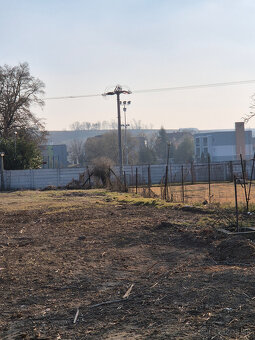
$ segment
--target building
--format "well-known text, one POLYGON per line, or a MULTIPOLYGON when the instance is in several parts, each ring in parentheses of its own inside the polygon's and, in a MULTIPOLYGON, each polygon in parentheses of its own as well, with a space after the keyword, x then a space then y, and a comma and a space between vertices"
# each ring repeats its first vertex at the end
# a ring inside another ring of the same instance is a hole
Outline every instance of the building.
POLYGON ((68 166, 67 155, 67 147, 64 143, 60 145, 45 145, 40 147, 43 159, 43 168, 63 168, 68 166))
POLYGON ((195 161, 200 162, 206 161, 209 155, 212 162, 229 161, 240 160, 240 154, 242 154, 243 159, 247 160, 253 158, 253 148, 252 131, 244 131, 244 122, 236 122, 235 125, 235 130, 225 131, 213 131, 202 132, 194 134, 195 156, 195 161))

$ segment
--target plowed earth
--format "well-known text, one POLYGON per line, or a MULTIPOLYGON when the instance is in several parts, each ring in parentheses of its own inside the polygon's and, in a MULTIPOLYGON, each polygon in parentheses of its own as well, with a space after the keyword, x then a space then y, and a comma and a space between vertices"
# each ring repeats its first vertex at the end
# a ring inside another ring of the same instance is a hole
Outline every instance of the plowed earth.
MULTIPOLYGON (((206 219, 206 213, 202 215, 197 211, 184 211, 171 208, 158 208, 151 206, 138 206, 122 202, 106 192, 84 191, 52 191, 46 192, 21 192, 0 194, 0 237, 0 339, 7 339, 215 339, 255 339, 255 296, 254 245, 248 239, 236 240, 243 256, 231 258, 226 237, 218 233, 215 227, 201 221, 206 219), (224 258, 224 249, 228 249, 228 256, 224 258), (242 250, 247 252, 246 258, 242 250)), ((235 237, 229 244, 235 248, 235 237)))

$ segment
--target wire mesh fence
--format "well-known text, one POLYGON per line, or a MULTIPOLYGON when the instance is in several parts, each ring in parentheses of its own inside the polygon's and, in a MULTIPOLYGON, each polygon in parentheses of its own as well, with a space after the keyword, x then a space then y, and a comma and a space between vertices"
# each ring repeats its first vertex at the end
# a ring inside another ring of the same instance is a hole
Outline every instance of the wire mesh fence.
MULTIPOLYGON (((230 183, 212 183, 211 188, 210 201, 209 198, 209 191, 207 183, 195 184, 190 184, 184 183, 184 187, 178 184, 174 185, 168 185, 167 190, 166 199, 169 201, 179 203, 177 202, 188 203, 210 203, 218 203, 222 204, 227 203, 235 203, 235 198, 234 185, 231 181, 230 183)), ((159 186, 151 186, 149 190, 146 186, 141 186, 137 188, 137 193, 149 197, 157 197, 165 199, 165 185, 159 186)), ((242 204, 246 204, 246 201, 243 187, 239 184, 237 191, 238 199, 242 204)), ((252 183, 251 192, 250 203, 255 203, 255 196, 253 195, 254 189, 254 183, 252 183)), ((136 192, 136 187, 129 187, 129 192, 136 192)))
POLYGON ((221 204, 226 203, 235 204, 235 192, 234 179, 236 179, 237 186, 236 193, 238 200, 240 204, 255 203, 255 197, 253 193, 255 175, 254 172, 254 159, 247 161, 239 160, 241 161, 216 163, 211 163, 209 159, 206 164, 196 164, 153 166, 125 167, 124 176, 126 185, 129 187, 129 191, 137 193, 149 197, 159 197, 173 202, 192 203, 217 203, 221 204))

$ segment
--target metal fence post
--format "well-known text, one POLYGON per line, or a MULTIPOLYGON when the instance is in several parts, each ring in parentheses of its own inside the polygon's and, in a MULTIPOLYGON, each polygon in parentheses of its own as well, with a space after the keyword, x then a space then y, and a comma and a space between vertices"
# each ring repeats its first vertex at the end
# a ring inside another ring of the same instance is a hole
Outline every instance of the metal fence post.
POLYGON ((238 233, 239 231, 239 227, 238 212, 238 205, 237 192, 236 177, 235 175, 233 179, 234 181, 235 197, 235 202, 236 218, 236 226, 238 233))
POLYGON ((166 201, 167 198, 167 191, 168 177, 168 165, 166 165, 165 178, 165 188, 164 197, 166 201))
POLYGON ((190 165, 191 180, 191 184, 194 184, 194 170, 193 166, 194 168, 193 160, 190 165))
POLYGON ((138 169, 136 166, 136 195, 138 192, 138 169))
POLYGON ((246 182, 245 164, 242 158, 242 154, 240 154, 240 158, 242 171, 243 181, 245 195, 246 203, 246 208, 248 212, 249 209, 249 202, 247 193, 246 182))
POLYGON ((126 171, 124 171, 124 191, 127 192, 127 186, 126 175, 126 171))
POLYGON ((248 202, 250 199, 251 187, 253 175, 254 169, 255 154, 255 152, 252 160, 252 166, 250 180, 248 194, 248 202))
POLYGON ((182 188, 182 200, 184 204, 185 199, 184 184, 184 173, 183 164, 181 167, 181 174, 182 188))
POLYGON ((209 203, 211 203, 211 166, 210 161, 210 157, 208 154, 208 183, 209 199, 209 203))
POLYGON ((233 182, 234 179, 233 174, 233 163, 231 160, 229 163, 230 180, 230 182, 233 182))
POLYGON ((148 184, 149 198, 151 195, 151 170, 150 172, 151 168, 150 170, 150 165, 148 165, 148 184))

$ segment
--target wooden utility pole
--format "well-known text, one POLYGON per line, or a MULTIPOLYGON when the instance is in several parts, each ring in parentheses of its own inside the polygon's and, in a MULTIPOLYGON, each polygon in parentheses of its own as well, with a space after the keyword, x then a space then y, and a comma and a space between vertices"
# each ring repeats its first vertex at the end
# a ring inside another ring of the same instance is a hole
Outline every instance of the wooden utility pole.
POLYGON ((103 95, 105 96, 112 95, 116 95, 117 97, 117 105, 118 123, 118 140, 119 158, 119 170, 120 180, 122 184, 123 178, 123 165, 122 150, 121 131, 121 124, 120 105, 120 94, 129 94, 133 93, 129 90, 123 90, 121 86, 119 85, 117 85, 114 90, 114 91, 104 93, 103 95))

